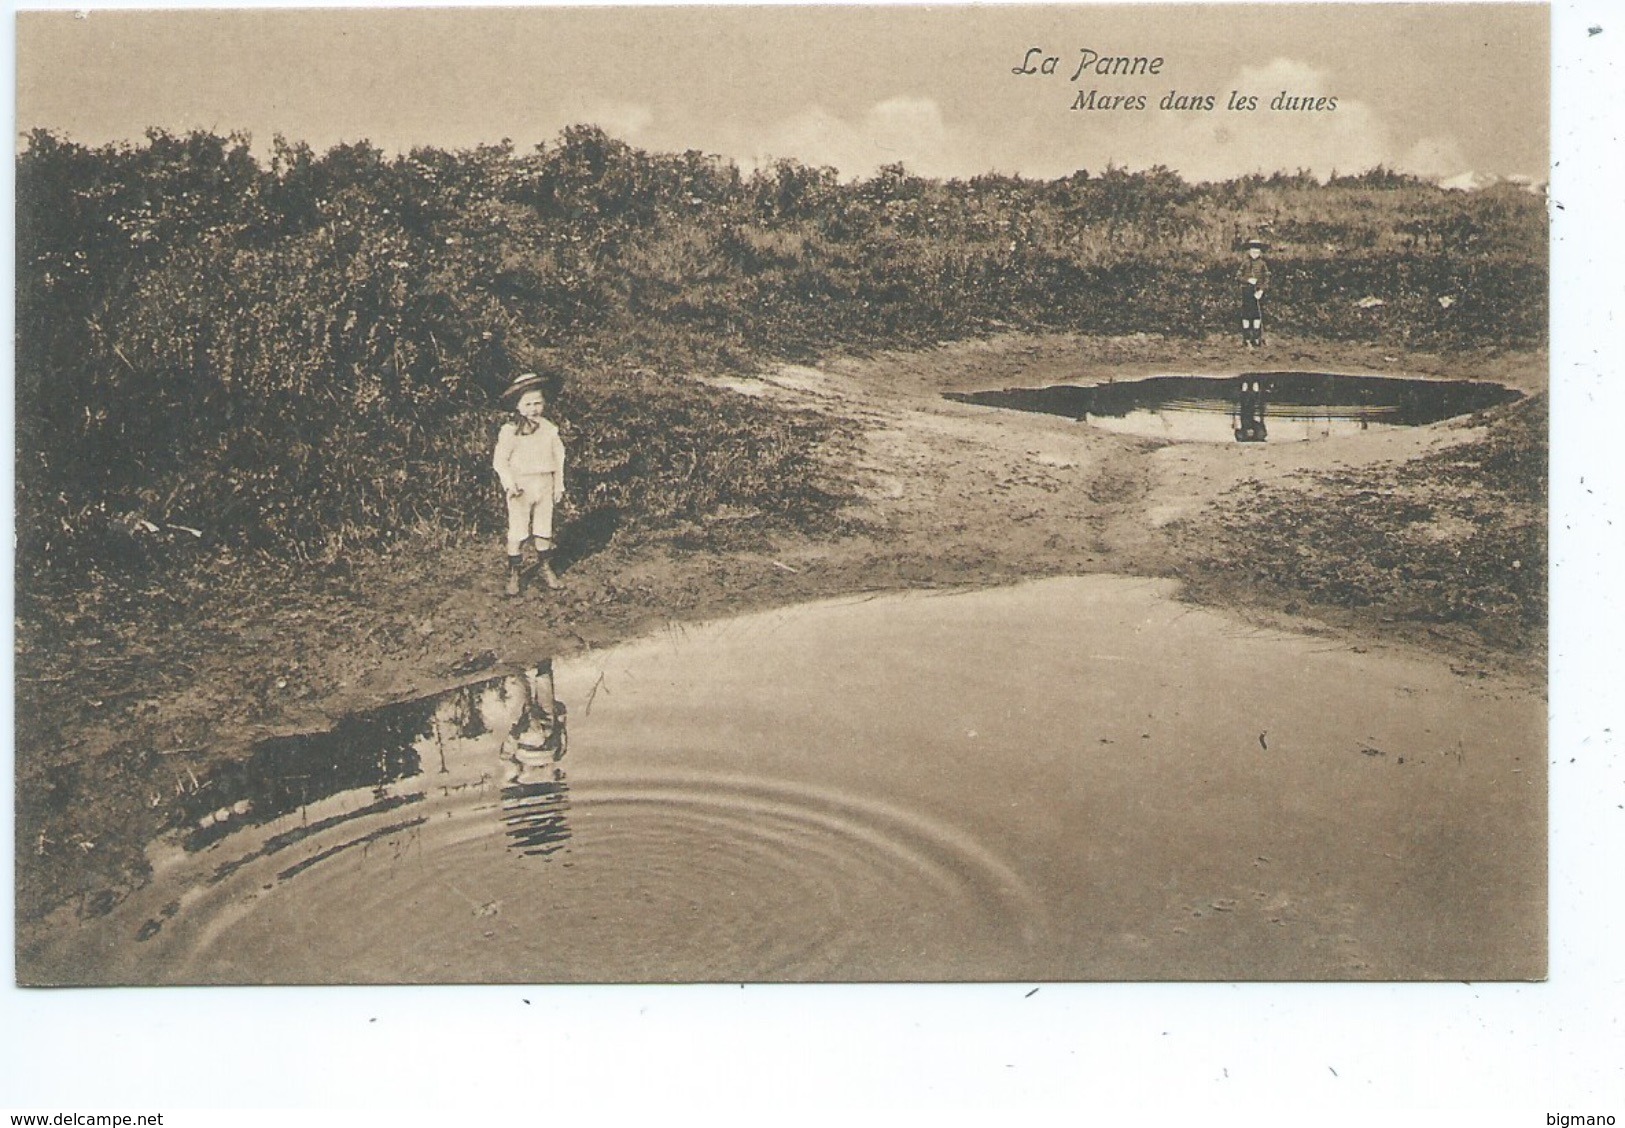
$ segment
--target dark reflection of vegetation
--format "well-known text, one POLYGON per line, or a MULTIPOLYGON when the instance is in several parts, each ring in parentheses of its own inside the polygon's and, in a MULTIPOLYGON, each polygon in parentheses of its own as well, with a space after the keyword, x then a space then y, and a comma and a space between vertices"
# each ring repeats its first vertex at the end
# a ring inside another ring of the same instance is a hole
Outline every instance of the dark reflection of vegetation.
MULTIPOLYGON (((251 806, 246 818, 257 825, 323 798, 355 788, 378 788, 422 771, 417 743, 430 734, 438 697, 392 705, 345 718, 326 732, 271 738, 256 745, 247 760, 222 764, 195 793, 183 797, 180 813, 191 823, 246 800, 251 806)), ((192 830, 185 843, 189 849, 199 849, 243 824, 237 819, 226 819, 192 830)))
MULTIPOLYGON (((439 748, 439 762, 431 767, 445 771, 444 727, 435 716, 450 702, 450 734, 472 740, 491 733, 478 703, 482 693, 494 687, 502 689, 511 678, 504 676, 462 686, 447 693, 385 706, 343 718, 328 731, 271 738, 257 743, 245 760, 224 763, 177 802, 177 821, 188 829, 185 846, 196 851, 244 825, 261 824, 343 791, 371 788, 378 792, 377 803, 389 803, 379 789, 424 771, 423 749, 439 748)), ((267 844, 267 851, 280 847, 275 840, 267 844)))
MULTIPOLYGON (((1294 409, 1343 417, 1358 417, 1364 412, 1384 422, 1405 425, 1422 425, 1508 403, 1521 398, 1518 392, 1487 382, 1422 380, 1303 372, 1255 373, 1273 413, 1289 413, 1294 409)), ((1080 419, 1087 415, 1119 417, 1134 411, 1158 410, 1179 404, 1229 412, 1234 406, 1234 381, 1226 378, 1167 376, 1081 387, 1068 385, 948 395, 954 400, 982 405, 1053 414, 1080 419)))
MULTIPOLYGON (((426 824, 428 816, 404 817, 385 825, 362 829, 369 822, 396 812, 405 814, 427 801, 422 790, 391 795, 387 785, 425 773, 448 774, 448 748, 464 740, 473 746, 456 750, 467 768, 469 755, 489 758, 493 771, 505 759, 514 773, 501 791, 501 820, 511 848, 531 857, 557 852, 570 837, 568 786, 559 763, 567 751, 566 707, 555 697, 551 659, 525 671, 460 686, 447 692, 346 717, 329 731, 276 738, 258 743, 247 760, 222 767, 180 800, 186 848, 196 852, 244 826, 261 824, 342 792, 372 789, 372 802, 301 823, 266 838, 257 848, 217 864, 206 883, 217 886, 250 864, 311 840, 349 835, 278 870, 277 881, 288 880, 332 857, 426 824), (488 693, 516 716, 498 740, 485 708, 488 693), (424 756, 437 756, 438 764, 424 764, 424 756)), ((143 942, 158 934, 179 904, 144 923, 135 938, 143 942)))
MULTIPOLYGON (((556 766, 567 750, 566 708, 554 695, 551 661, 544 661, 520 675, 507 675, 461 686, 447 692, 346 717, 328 731, 275 738, 258 743, 244 761, 225 764, 179 800, 177 819, 186 830, 185 848, 197 851, 241 827, 262 824, 342 792, 372 789, 374 802, 340 814, 324 817, 273 836, 250 856, 222 864, 211 879, 218 882, 255 858, 267 856, 341 824, 422 801, 421 794, 389 795, 386 786, 421 774, 442 775, 451 770, 447 752, 455 742, 472 741, 475 756, 489 756, 492 774, 499 770, 499 757, 516 766, 516 776, 502 792, 504 823, 526 853, 550 852, 538 847, 566 838, 564 772, 556 766), (498 740, 481 700, 491 692, 515 717, 498 740)), ((470 748, 459 751, 466 763, 470 748)))
POLYGON ((451 721, 458 736, 469 738, 475 738, 488 734, 490 730, 479 707, 480 694, 491 685, 492 681, 487 681, 463 686, 455 692, 454 698, 456 705, 451 721))

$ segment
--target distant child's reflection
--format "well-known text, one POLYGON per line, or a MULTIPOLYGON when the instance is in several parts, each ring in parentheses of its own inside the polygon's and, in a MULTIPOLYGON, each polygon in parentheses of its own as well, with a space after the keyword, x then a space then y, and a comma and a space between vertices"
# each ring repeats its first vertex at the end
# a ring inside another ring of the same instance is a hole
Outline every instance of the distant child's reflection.
POLYGON ((1257 377, 1243 377, 1239 388, 1237 423, 1234 432, 1236 442, 1261 442, 1267 439, 1267 429, 1264 421, 1267 408, 1265 386, 1257 377))

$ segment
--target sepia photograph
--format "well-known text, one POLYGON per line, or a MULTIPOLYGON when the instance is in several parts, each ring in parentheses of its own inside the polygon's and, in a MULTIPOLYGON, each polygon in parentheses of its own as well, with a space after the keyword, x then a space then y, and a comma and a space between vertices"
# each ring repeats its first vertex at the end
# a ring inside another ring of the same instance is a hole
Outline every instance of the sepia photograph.
POLYGON ((37 10, 15 15, 15 953, 20 985, 1532 982, 1548 977, 1548 414, 1551 13, 1545 4, 1415 4, 37 10))

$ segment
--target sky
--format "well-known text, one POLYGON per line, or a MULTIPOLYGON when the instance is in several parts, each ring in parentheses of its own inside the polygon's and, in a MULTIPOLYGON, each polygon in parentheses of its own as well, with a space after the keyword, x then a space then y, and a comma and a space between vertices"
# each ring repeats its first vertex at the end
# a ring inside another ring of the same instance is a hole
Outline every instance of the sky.
POLYGON ((322 150, 341 141, 367 140, 393 154, 419 146, 459 148, 509 139, 522 149, 554 139, 566 125, 588 121, 643 149, 716 153, 752 169, 779 157, 835 167, 850 178, 897 161, 921 176, 964 177, 990 171, 1050 179, 1080 169, 1171 167, 1193 181, 1272 171, 1357 172, 1378 165, 1442 179, 1468 173, 1546 177, 1550 96, 1548 10, 1539 4, 1272 4, 488 8, 23 11, 17 23, 17 130, 43 127, 88 144, 140 140, 148 128, 248 133, 263 154, 277 133, 322 150), (1157 75, 1073 75, 1086 53, 1162 61, 1157 75), (1144 110, 1071 108, 1089 93, 1146 97, 1144 110), (1337 99, 1335 109, 1284 111, 1269 108, 1279 94, 1337 99), (1169 94, 1215 97, 1211 111, 1160 108, 1169 94), (1228 109, 1231 92, 1259 99, 1252 111, 1228 109))

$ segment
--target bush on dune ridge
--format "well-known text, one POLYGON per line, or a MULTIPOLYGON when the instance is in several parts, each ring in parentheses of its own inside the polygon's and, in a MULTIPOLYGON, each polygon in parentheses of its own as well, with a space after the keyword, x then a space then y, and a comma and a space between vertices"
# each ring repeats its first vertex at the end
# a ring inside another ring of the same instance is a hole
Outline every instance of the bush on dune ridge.
POLYGON ((494 392, 515 369, 546 363, 566 377, 556 414, 569 431, 581 507, 655 521, 729 504, 817 520, 835 501, 813 481, 814 452, 830 427, 674 376, 687 369, 734 368, 833 348, 917 345, 1004 328, 1197 336, 1228 327, 1236 243, 1256 231, 1273 231, 1273 315, 1279 328, 1335 338, 1451 345, 1544 343, 1545 224, 1540 200, 1511 190, 1457 194, 1381 171, 1326 182, 1284 175, 1193 187, 1169 171, 1080 173, 1050 183, 995 175, 940 183, 891 166, 857 183, 789 161, 749 174, 703 153, 645 154, 584 125, 527 155, 505 145, 387 157, 364 142, 317 153, 279 140, 263 165, 240 136, 150 134, 143 145, 87 148, 35 131, 18 160, 17 363, 18 566, 39 576, 87 560, 128 566, 173 528, 197 529, 211 542, 311 560, 422 528, 487 529, 496 518, 486 463, 494 392))

